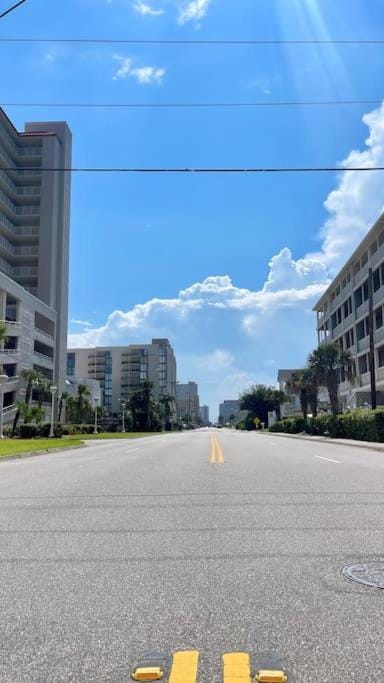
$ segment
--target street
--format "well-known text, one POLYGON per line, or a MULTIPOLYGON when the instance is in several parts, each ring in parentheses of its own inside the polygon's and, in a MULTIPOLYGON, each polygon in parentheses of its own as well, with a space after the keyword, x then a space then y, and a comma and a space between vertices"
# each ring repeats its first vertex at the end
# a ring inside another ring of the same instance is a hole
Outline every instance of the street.
MULTIPOLYGON (((344 566, 383 558, 384 508, 384 454, 372 450, 304 441, 268 434, 204 429, 194 432, 159 435, 136 440, 97 441, 77 450, 0 463, 0 529, 1 681, 129 681, 133 668, 151 652, 170 658, 176 652, 195 651, 195 663, 171 672, 171 683, 229 683, 236 679, 228 672, 223 676, 223 654, 242 652, 248 656, 250 669, 283 667, 289 674, 289 681, 313 683, 384 680, 383 629, 384 591, 347 580, 342 572, 344 566), (192 671, 197 662, 197 679, 192 671)), ((236 680, 250 681, 240 666, 236 680)))

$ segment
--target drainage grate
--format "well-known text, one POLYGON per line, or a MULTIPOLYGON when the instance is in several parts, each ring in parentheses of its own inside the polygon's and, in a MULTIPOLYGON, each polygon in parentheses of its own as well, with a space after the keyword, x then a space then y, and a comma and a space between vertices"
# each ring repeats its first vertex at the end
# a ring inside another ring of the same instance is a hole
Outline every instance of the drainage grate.
POLYGON ((380 561, 376 562, 371 562, 359 564, 349 565, 343 568, 343 573, 347 578, 367 586, 384 589, 384 561, 380 561))

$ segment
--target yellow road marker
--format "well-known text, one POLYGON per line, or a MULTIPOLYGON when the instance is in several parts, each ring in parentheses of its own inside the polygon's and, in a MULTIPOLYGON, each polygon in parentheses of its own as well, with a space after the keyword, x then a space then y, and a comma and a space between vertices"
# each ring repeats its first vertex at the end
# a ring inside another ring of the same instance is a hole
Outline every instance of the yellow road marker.
POLYGON ((259 683, 287 683, 288 678, 284 671, 276 670, 261 670, 256 673, 255 681, 259 683))
POLYGON ((175 652, 173 656, 173 662, 169 679, 169 683, 196 683, 198 666, 199 652, 195 651, 184 651, 179 652, 175 652))
POLYGON ((136 681, 155 681, 160 680, 164 677, 164 673, 160 667, 138 667, 132 674, 131 678, 136 681))
POLYGON ((224 683, 252 683, 251 674, 250 656, 246 653, 230 653, 223 655, 223 669, 224 677, 223 679, 224 683))
POLYGON ((223 464, 224 462, 224 457, 223 452, 219 443, 216 437, 215 436, 211 436, 211 442, 210 463, 212 464, 216 463, 223 464))

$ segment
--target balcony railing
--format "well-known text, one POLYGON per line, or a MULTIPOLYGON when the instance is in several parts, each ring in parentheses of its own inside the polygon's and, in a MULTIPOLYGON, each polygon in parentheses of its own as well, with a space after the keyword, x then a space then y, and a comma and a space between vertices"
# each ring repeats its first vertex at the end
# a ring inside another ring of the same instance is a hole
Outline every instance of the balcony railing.
POLYGON ((41 337, 48 341, 49 343, 54 344, 54 336, 36 326, 35 327, 35 333, 36 337, 41 337))
POLYGON ((36 351, 33 351, 34 355, 39 361, 39 363, 49 368, 52 368, 54 361, 54 359, 46 355, 36 351))

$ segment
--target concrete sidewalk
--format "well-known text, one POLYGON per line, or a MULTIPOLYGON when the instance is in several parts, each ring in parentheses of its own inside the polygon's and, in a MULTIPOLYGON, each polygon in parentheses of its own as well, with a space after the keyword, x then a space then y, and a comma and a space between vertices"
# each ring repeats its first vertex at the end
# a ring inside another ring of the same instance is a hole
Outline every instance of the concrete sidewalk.
POLYGON ((306 434, 292 434, 277 432, 260 431, 254 432, 255 434, 259 433, 273 437, 286 437, 294 439, 305 440, 315 442, 328 443, 328 444, 362 448, 384 452, 384 443, 363 441, 348 439, 339 439, 323 436, 313 436, 306 434))

